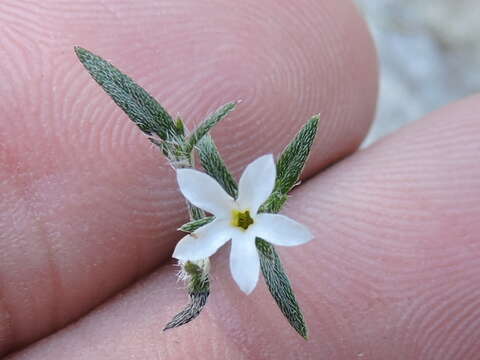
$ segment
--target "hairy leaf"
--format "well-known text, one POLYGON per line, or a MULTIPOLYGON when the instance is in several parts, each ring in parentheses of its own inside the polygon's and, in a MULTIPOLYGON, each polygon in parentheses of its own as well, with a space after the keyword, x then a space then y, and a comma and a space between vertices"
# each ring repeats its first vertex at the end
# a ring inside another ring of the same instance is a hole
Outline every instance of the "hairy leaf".
POLYGON ((190 300, 187 306, 181 312, 174 316, 174 318, 164 327, 163 331, 184 325, 188 323, 194 319, 199 315, 206 303, 209 295, 209 288, 210 287, 206 286, 207 291, 203 292, 190 292, 189 294, 190 300))
POLYGON ((219 122, 224 118, 231 112, 233 111, 237 104, 237 102, 231 102, 224 105, 219 108, 213 113, 207 117, 190 136, 187 143, 187 147, 186 152, 189 153, 198 142, 200 140, 219 122))
POLYGON ((209 287, 209 279, 205 269, 191 262, 187 262, 184 266, 186 271, 188 274, 188 282, 187 286, 190 300, 187 306, 179 313, 165 326, 164 331, 173 328, 186 324, 196 318, 200 313, 207 301, 210 292, 209 287))
POLYGON ((269 290, 283 314, 294 329, 304 338, 308 339, 308 330, 302 312, 294 294, 290 281, 284 269, 280 259, 275 249, 271 244, 260 238, 256 238, 256 246, 260 256, 260 263, 262 272, 269 290))
MULTIPOLYGON (((163 153, 174 167, 191 167, 191 149, 188 153, 182 150, 187 147, 184 135, 185 131, 183 122, 179 117, 174 121, 164 108, 150 95, 130 78, 107 61, 85 49, 76 46, 75 51, 78 57, 93 78, 141 130, 148 135, 151 142, 160 147, 163 153)), ((198 267, 198 271, 193 271, 188 276, 187 287, 190 301, 185 308, 179 313, 166 325, 165 330, 186 324, 198 316, 205 305, 209 294, 209 280, 207 270, 198 267)), ((188 209, 192 220, 199 220, 205 218, 205 213, 200 209, 187 202, 188 209)))
POLYGON ((288 198, 287 194, 283 194, 278 191, 274 190, 265 203, 260 207, 259 212, 274 213, 275 213, 279 212, 285 203, 288 198))
POLYGON ((189 233, 191 233, 203 226, 213 221, 215 217, 211 216, 207 216, 198 220, 194 220, 187 223, 181 226, 178 230, 189 233))
POLYGON ((200 158, 201 163, 207 174, 213 177, 225 190, 228 194, 234 198, 237 198, 238 185, 226 166, 211 136, 207 134, 197 143, 197 148, 200 158))
POLYGON ((275 191, 286 195, 297 182, 308 158, 311 148, 317 132, 319 117, 317 114, 311 118, 303 128, 299 131, 295 137, 282 153, 277 162, 277 177, 275 187, 275 191))
POLYGON ((161 139, 167 141, 172 141, 176 140, 179 134, 171 117, 163 107, 150 95, 143 88, 138 85, 128 76, 123 73, 110 63, 89 51, 80 47, 75 47, 76 54, 81 62, 93 78, 115 102, 143 132, 150 136, 157 136, 161 139))
MULTIPOLYGON (((297 182, 308 158, 318 127, 318 116, 313 116, 299 132, 288 146, 283 151, 277 162, 277 177, 274 190, 268 199, 262 206, 260 212, 278 213, 287 199, 287 194, 290 190, 297 182)), ((255 242, 260 255, 261 269, 270 292, 281 310, 293 328, 303 337, 307 340, 308 332, 304 318, 280 259, 273 245, 258 237, 255 242)))

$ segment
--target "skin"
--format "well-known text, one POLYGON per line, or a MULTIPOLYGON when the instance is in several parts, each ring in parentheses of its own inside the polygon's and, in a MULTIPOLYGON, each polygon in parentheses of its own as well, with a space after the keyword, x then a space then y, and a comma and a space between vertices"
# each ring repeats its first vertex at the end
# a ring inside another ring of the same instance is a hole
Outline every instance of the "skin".
POLYGON ((46 1, 31 3, 7 0, 0 2, 0 79, 5 79, 0 86, 0 353, 11 359, 173 359, 198 358, 233 359, 473 359, 480 350, 479 253, 480 215, 479 121, 480 96, 446 106, 362 151, 355 152, 373 120, 377 91, 377 65, 373 44, 363 21, 350 1, 300 0, 293 5, 271 1, 95 1, 46 1), (173 114, 180 113, 191 128, 214 108, 230 100, 243 99, 238 109, 213 132, 222 154, 237 177, 248 163, 264 153, 278 154, 311 114, 322 112, 319 134, 304 175, 304 183, 294 191, 284 213, 309 226, 316 236, 312 242, 300 247, 279 249, 310 327, 310 340, 306 343, 291 330, 275 306, 262 281, 251 296, 243 296, 228 273, 228 246, 213 257, 213 291, 206 309, 194 323, 163 334, 162 327, 186 302, 184 291, 174 277, 176 269, 168 258, 180 234, 174 230, 187 218, 183 201, 178 192, 171 168, 86 73, 73 54, 72 45, 81 45, 111 60, 153 94, 173 114))

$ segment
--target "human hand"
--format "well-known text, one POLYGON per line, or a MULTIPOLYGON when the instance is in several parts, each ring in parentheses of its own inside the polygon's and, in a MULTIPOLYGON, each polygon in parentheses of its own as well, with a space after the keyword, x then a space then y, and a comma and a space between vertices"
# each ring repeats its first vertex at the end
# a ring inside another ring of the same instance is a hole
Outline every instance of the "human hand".
POLYGON ((0 350, 2 354, 24 347, 9 359, 204 359, 470 359, 480 350, 476 283, 480 274, 478 255, 480 177, 477 115, 480 98, 474 97, 442 109, 345 160, 339 161, 357 148, 372 121, 376 96, 377 72, 375 54, 365 25, 350 2, 302 0, 293 5, 271 1, 135 1, 72 2, 47 0, 37 4, 8 0, 0 3, 1 60, 0 141, 0 350), (73 45, 84 46, 108 59, 152 93, 172 114, 180 113, 191 127, 212 110, 228 101, 242 99, 242 104, 214 132, 225 160, 237 175, 249 161, 270 151, 277 155, 312 113, 322 113, 318 137, 304 175, 309 180, 295 190, 284 212, 314 230, 315 239, 307 245, 280 251, 310 329, 310 341, 304 342, 288 325, 261 282, 251 296, 242 295, 229 276, 225 249, 213 258, 212 294, 204 312, 191 324, 163 333, 163 325, 187 302, 173 274, 176 270, 168 258, 180 235, 174 230, 187 218, 171 168, 87 74, 73 54, 73 45))

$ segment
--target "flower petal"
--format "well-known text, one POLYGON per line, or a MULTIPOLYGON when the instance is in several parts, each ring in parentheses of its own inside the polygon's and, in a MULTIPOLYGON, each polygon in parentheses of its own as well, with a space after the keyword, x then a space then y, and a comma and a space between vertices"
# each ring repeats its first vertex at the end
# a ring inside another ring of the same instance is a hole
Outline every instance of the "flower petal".
POLYGON ((218 219, 225 218, 230 218, 232 209, 234 208, 234 201, 214 179, 208 175, 199 171, 191 169, 177 169, 177 180, 182 194, 194 205, 215 215, 218 219))
POLYGON ((224 244, 231 238, 232 232, 228 220, 215 220, 212 222, 203 226, 191 234, 185 236, 177 244, 172 257, 185 261, 189 260, 194 261, 206 258, 212 255, 224 244))
POLYGON ((256 236, 260 237, 269 242, 276 245, 287 246, 293 246, 305 243, 311 240, 313 236, 309 229, 305 226, 283 215, 262 213, 257 216, 255 223, 251 230, 256 236))
POLYGON ((241 209, 250 209, 252 214, 256 214, 259 208, 267 199, 272 192, 275 184, 276 174, 276 168, 273 156, 271 153, 260 157, 248 165, 241 176, 239 183, 239 195, 237 201, 241 209))
POLYGON ((255 244, 255 236, 244 234, 235 234, 232 241, 230 256, 230 268, 232 276, 241 290, 246 294, 250 294, 256 286, 259 277, 260 265, 258 253, 255 244))

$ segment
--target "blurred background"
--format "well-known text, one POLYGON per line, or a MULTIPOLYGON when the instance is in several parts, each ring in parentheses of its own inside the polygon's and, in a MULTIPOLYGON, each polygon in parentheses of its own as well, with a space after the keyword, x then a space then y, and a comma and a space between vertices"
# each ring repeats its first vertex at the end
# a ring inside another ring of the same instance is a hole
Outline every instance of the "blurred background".
POLYGON ((380 97, 377 112, 377 118, 364 144, 366 146, 381 137, 441 106, 480 90, 480 0, 436 0, 432 1, 418 0, 355 0, 366 18, 374 37, 379 54, 381 70, 380 97))

